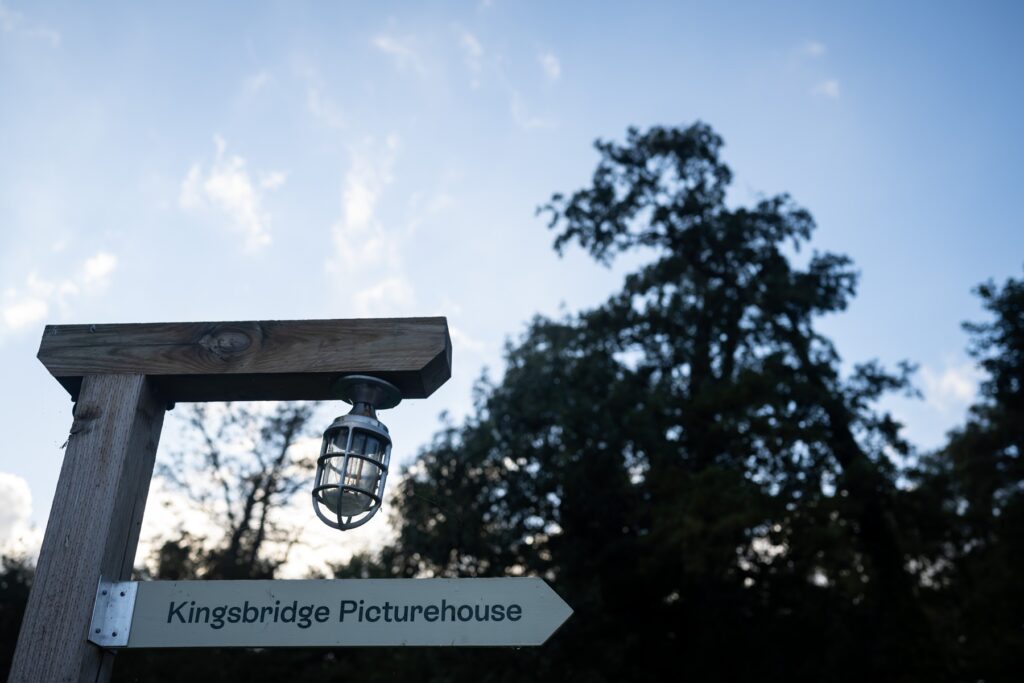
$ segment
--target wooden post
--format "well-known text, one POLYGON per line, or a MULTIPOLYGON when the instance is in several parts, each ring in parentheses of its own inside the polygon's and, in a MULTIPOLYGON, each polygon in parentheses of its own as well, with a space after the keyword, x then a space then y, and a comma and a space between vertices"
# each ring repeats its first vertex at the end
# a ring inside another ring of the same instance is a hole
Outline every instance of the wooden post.
POLYGON ((165 408, 152 391, 145 375, 130 375, 92 375, 84 378, 63 462, 10 675, 11 682, 37 683, 42 681, 83 682, 109 679, 111 655, 86 641, 99 579, 115 581, 130 579, 165 408))
POLYGON ((46 326, 37 357, 78 403, 9 679, 19 683, 109 681, 113 655, 86 641, 99 582, 130 579, 164 414, 168 402, 247 400, 316 400, 334 398, 333 387, 341 376, 366 373, 394 383, 406 398, 426 398, 451 376, 452 347, 445 318, 169 323, 46 326))

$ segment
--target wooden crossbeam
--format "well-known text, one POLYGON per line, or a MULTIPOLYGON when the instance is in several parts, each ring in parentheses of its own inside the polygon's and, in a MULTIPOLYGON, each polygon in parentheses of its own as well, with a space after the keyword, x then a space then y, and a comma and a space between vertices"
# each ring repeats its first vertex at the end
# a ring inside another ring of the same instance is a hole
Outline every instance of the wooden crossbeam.
POLYGON ((406 398, 426 398, 451 376, 452 347, 445 317, 417 318, 73 325, 46 326, 37 357, 76 400, 84 376, 94 374, 146 374, 161 397, 169 401, 286 400, 315 400, 332 398, 330 388, 336 379, 347 374, 369 374, 394 383, 406 398))

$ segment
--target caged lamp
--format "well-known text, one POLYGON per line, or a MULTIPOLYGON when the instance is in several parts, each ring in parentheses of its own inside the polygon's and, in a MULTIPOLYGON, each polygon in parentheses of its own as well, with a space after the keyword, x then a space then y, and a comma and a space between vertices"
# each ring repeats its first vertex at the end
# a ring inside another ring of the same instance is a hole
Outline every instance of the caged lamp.
POLYGON ((334 384, 334 394, 354 406, 348 414, 337 417, 324 433, 312 494, 314 510, 319 518, 328 526, 341 530, 353 529, 366 523, 380 509, 387 476, 392 444, 387 427, 377 419, 376 411, 395 407, 401 400, 401 391, 392 384, 371 376, 353 375, 341 378, 334 384))

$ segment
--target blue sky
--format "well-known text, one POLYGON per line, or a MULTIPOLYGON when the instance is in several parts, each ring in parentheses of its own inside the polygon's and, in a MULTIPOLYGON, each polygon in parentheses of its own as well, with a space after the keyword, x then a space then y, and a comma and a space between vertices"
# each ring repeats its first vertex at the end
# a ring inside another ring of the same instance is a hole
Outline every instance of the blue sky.
MULTIPOLYGON (((1020 3, 510 3, 272 3, 60 4, 0 0, 0 375, 0 420, 8 445, 0 454, 0 493, 12 502, 0 516, 0 534, 35 536, 48 515, 70 417, 70 401, 33 357, 45 323, 448 315, 453 330, 456 375, 432 399, 404 404, 387 416, 401 462, 429 439, 441 410, 463 415, 470 405, 470 387, 485 366, 500 373, 501 344, 537 312, 552 314, 599 302, 619 284, 627 262, 606 270, 574 251, 559 260, 535 207, 554 193, 583 185, 595 163, 594 137, 621 138, 628 125, 711 123, 726 139, 725 157, 737 175, 730 201, 741 203, 784 190, 813 212, 820 226, 813 246, 850 254, 863 274, 859 295, 849 310, 822 322, 846 360, 918 361, 925 401, 891 401, 917 445, 931 448, 961 419, 977 382, 958 323, 982 315, 970 289, 983 279, 1022 275, 1024 210, 1016 195, 1023 153, 1020 3)), ((170 420, 162 448, 174 448, 176 421, 170 420)))

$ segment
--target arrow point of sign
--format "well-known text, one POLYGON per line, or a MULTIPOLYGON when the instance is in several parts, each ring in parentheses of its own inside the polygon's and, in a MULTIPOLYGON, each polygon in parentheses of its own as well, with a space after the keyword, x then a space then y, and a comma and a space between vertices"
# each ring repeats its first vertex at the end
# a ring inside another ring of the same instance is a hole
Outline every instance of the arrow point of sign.
POLYGON ((541 639, 540 644, 545 643, 553 634, 559 630, 562 626, 574 612, 572 608, 550 585, 546 580, 540 578, 536 579, 543 585, 543 590, 548 594, 544 595, 544 599, 548 604, 548 618, 549 630, 545 636, 541 639))

